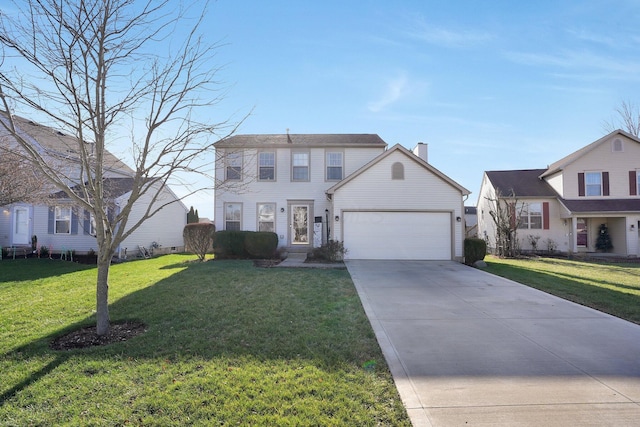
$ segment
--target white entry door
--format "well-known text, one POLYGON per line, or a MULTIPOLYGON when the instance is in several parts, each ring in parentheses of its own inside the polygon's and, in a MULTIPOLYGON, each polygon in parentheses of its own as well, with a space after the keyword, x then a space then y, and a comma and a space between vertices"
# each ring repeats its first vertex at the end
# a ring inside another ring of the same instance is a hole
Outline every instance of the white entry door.
POLYGON ((310 239, 310 224, 309 226, 310 209, 310 205, 292 204, 290 214, 291 222, 291 245, 309 245, 310 239))
POLYGON ((29 212, 28 208, 18 206, 14 208, 13 245, 24 245, 29 244, 29 212))

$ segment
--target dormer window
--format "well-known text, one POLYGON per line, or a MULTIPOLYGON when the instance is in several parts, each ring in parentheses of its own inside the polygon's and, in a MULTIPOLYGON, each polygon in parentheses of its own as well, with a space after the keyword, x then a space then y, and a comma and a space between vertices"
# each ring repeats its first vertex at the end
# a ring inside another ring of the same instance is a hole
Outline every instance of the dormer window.
POLYGON ((396 162, 392 164, 392 168, 391 173, 392 171, 392 180, 404 180, 404 166, 401 162, 396 162))

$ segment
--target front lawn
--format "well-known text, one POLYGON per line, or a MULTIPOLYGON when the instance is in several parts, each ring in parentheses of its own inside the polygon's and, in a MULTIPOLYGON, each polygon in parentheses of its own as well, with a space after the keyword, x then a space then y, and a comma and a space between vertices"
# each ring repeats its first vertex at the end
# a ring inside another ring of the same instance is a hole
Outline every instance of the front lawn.
POLYGON ((600 263, 550 258, 512 259, 503 259, 491 256, 487 256, 485 260, 488 265, 487 271, 566 299, 613 315, 640 325, 640 263, 600 263))
POLYGON ((112 266, 110 281, 111 320, 140 320, 149 327, 146 333, 122 343, 65 352, 50 350, 49 341, 63 332, 93 323, 96 269, 58 260, 0 260, 0 426, 42 425, 303 425, 411 425, 347 271, 343 270, 261 269, 246 261, 189 262, 193 256, 171 255, 112 266))

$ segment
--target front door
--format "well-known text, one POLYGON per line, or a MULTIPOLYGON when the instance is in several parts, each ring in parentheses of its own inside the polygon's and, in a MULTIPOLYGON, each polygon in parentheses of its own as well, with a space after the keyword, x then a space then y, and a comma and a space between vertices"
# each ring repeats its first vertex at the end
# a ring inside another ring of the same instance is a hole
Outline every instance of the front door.
POLYGON ((588 247, 588 237, 587 220, 584 218, 577 218, 577 224, 576 228, 577 238, 577 246, 580 247, 584 247, 584 248, 588 247))
POLYGON ((13 240, 13 245, 25 245, 29 244, 29 212, 28 208, 18 206, 14 208, 13 240))
POLYGON ((291 222, 291 245, 309 245, 310 239, 310 226, 309 222, 310 214, 310 206, 303 204, 292 204, 290 214, 291 222))

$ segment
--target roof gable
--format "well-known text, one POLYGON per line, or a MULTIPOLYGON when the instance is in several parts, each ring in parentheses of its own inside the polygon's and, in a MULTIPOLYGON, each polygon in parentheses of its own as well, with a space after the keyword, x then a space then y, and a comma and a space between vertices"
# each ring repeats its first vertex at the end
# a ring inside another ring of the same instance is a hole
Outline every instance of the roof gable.
POLYGON ((625 131, 619 129, 610 133, 588 145, 576 151, 553 163, 539 176, 544 177, 551 175, 560 171, 567 167, 569 164, 573 163, 613 137, 617 135, 623 136, 634 142, 640 144, 640 139, 625 131))
POLYGON ((276 146, 289 147, 294 146, 298 147, 325 146, 356 146, 360 147, 365 146, 386 147, 387 143, 376 134, 245 134, 243 135, 235 135, 221 140, 215 143, 216 148, 243 148, 245 147, 256 148, 267 146, 271 147, 276 146))
POLYGON ((544 173, 547 169, 533 169, 529 170, 517 170, 495 171, 489 171, 485 172, 493 187, 504 197, 508 197, 512 195, 518 197, 556 197, 557 195, 555 191, 547 182, 540 178, 540 175, 544 173))
POLYGON ((350 175, 327 190, 326 193, 331 194, 348 183, 356 179, 366 171, 382 161, 393 153, 398 152, 403 154, 410 160, 415 162, 459 191, 464 195, 470 194, 470 191, 460 185, 422 159, 417 156, 407 149, 399 144, 397 144, 387 150, 359 169, 350 175))

